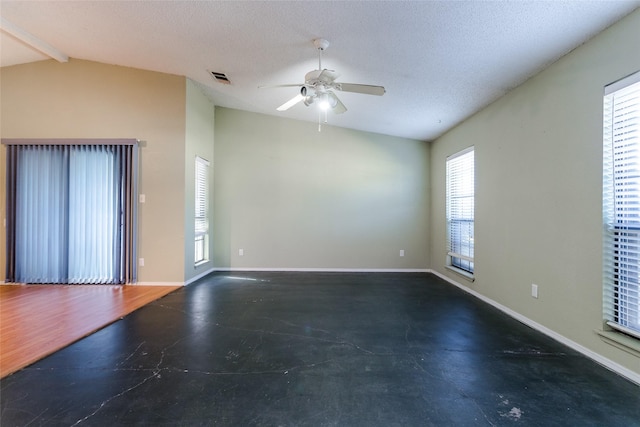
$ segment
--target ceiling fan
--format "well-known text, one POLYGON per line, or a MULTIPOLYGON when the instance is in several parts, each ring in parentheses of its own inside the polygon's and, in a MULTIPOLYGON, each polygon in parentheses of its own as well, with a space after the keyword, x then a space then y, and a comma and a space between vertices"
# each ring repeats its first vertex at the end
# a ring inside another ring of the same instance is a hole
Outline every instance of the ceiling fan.
POLYGON ((311 71, 306 74, 304 83, 300 84, 289 84, 270 86, 268 87, 300 87, 299 94, 277 108, 278 111, 285 111, 297 104, 301 102, 308 106, 317 102, 320 109, 326 112, 330 109, 336 114, 345 113, 347 109, 343 103, 339 100, 334 91, 339 91, 381 96, 385 93, 385 88, 381 86, 335 82, 339 75, 335 70, 322 69, 322 52, 328 48, 329 42, 324 39, 319 38, 312 41, 318 52, 318 69, 311 71))

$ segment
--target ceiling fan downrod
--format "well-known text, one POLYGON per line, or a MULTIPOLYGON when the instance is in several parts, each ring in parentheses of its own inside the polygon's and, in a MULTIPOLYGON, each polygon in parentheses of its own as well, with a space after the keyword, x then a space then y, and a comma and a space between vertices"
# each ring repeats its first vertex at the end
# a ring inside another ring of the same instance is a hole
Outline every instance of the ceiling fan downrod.
POLYGON ((314 45, 318 51, 318 62, 319 60, 318 70, 322 70, 322 66, 321 61, 322 51, 326 50, 329 46, 329 41, 325 39, 319 38, 313 40, 314 45))

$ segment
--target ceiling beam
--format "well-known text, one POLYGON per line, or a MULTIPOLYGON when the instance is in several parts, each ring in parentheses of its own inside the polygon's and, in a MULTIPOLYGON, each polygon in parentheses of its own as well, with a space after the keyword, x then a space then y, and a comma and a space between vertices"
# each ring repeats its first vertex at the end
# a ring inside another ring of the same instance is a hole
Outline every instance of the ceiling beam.
POLYGON ((67 55, 40 39, 12 23, 1 17, 0 18, 0 29, 30 47, 60 62, 68 62, 69 59, 67 55))

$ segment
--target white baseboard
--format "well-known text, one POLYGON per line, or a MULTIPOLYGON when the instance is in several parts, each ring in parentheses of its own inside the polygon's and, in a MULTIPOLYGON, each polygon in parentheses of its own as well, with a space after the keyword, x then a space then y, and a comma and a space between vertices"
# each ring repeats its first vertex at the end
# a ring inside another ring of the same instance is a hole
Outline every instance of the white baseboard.
POLYGON ((214 267, 213 271, 232 272, 236 271, 241 272, 255 271, 274 272, 329 272, 352 273, 388 273, 386 272, 401 273, 416 272, 427 273, 431 271, 428 269, 377 269, 363 268, 359 269, 349 268, 269 268, 257 267, 253 268, 219 267, 214 267))
POLYGON ((489 304, 517 320, 526 325, 531 327, 565 345, 579 352, 603 366, 637 384, 640 385, 640 374, 633 371, 591 350, 544 326, 501 304, 467 287, 444 275, 434 270, 428 271, 457 287, 479 299, 489 304))
POLYGON ((137 283, 126 284, 129 286, 183 286, 186 284, 183 282, 135 282, 137 283))
POLYGON ((215 268, 211 268, 207 270, 188 280, 183 284, 186 286, 215 271, 215 268))

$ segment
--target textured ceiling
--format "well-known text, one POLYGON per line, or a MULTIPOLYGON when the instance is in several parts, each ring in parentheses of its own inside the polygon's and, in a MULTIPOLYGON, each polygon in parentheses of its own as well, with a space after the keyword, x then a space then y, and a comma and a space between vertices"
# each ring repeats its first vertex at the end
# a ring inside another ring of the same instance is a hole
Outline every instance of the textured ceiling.
MULTIPOLYGON (((423 140, 432 140, 638 7, 640 0, 624 1, 296 1, 13 1, 1 0, 0 11, 5 31, 8 24, 15 26, 70 57, 187 76, 198 84, 216 105, 314 122, 319 119, 315 108, 299 104, 286 112, 277 112, 275 108, 298 93, 296 87, 258 90, 258 86, 302 82, 306 72, 317 68, 318 60, 312 40, 321 36, 332 43, 323 56, 323 66, 341 74, 337 81, 385 86, 387 92, 383 97, 337 92, 348 111, 341 115, 329 115, 329 124, 344 127, 423 140), (224 72, 233 83, 227 86, 216 82, 206 70, 224 72)), ((46 59, 45 55, 29 47, 3 31, 0 35, 0 65, 5 66, 46 59)))

